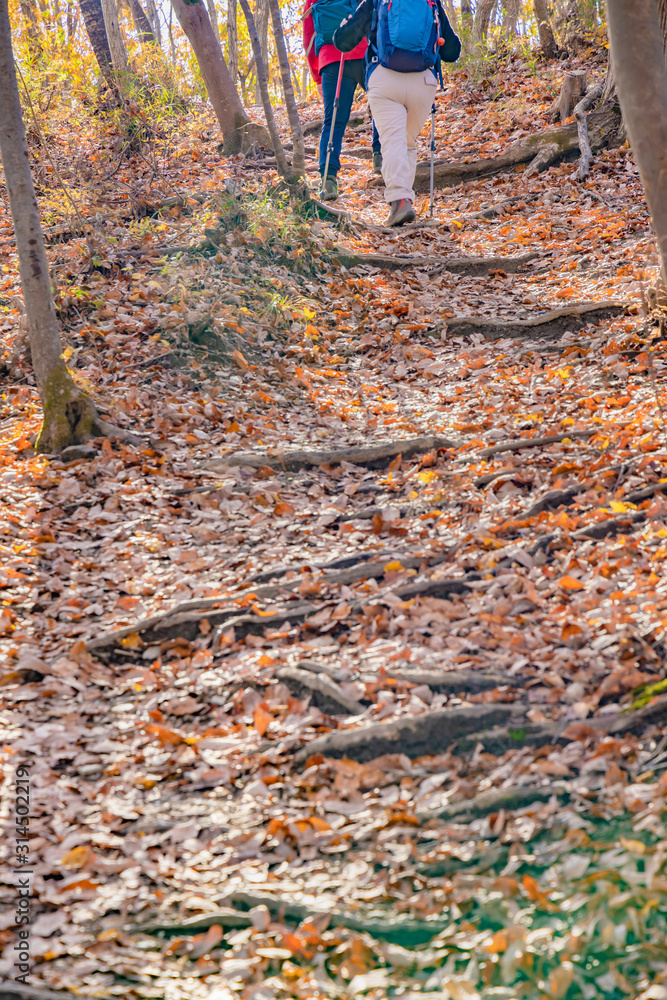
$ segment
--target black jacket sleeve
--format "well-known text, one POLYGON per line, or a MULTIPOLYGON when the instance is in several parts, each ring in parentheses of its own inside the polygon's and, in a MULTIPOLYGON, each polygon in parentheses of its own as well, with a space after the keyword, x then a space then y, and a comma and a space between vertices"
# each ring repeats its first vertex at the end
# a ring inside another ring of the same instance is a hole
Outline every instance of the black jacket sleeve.
POLYGON ((439 14, 441 25, 443 32, 444 43, 440 47, 440 57, 443 62, 456 62, 460 56, 461 50, 461 43, 459 38, 453 30, 447 16, 440 3, 438 3, 439 14))
POLYGON ((373 0, 362 0, 354 13, 344 20, 334 34, 333 43, 340 52, 348 52, 355 48, 369 32, 371 27, 373 8, 373 0))

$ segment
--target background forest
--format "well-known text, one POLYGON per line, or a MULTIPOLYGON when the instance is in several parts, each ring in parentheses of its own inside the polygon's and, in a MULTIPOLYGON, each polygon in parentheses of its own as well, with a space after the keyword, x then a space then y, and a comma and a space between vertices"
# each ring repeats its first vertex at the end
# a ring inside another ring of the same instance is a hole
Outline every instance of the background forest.
POLYGON ((299 7, 274 0, 171 0, 0 0, 0 654, 0 756, 3 772, 0 943, 0 1000, 357 1000, 667 1000, 667 670, 667 418, 664 287, 667 226, 667 7, 663 0, 447 3, 464 48, 436 100, 432 211, 429 124, 420 135, 415 224, 385 229, 381 179, 371 172, 371 127, 364 94, 358 94, 343 146, 339 200, 324 205, 315 194, 322 104, 306 70, 299 7))

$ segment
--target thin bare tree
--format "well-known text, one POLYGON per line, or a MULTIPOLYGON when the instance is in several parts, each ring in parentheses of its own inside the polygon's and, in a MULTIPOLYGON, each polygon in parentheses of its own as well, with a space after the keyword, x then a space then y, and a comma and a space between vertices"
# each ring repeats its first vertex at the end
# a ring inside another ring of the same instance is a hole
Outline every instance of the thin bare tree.
POLYGON ((278 59, 287 114, 290 126, 293 148, 293 154, 292 163, 294 172, 301 176, 305 173, 305 148, 304 139, 293 89, 290 66, 285 40, 280 9, 279 0, 268 0, 272 21, 274 37, 278 59))
POLYGON ((247 0, 239 0, 246 20, 247 25, 255 60, 257 78, 259 82, 261 97, 267 123, 268 130, 272 141, 278 168, 282 176, 289 182, 294 180, 294 173, 288 163, 277 128, 270 99, 265 65, 261 49, 261 45, 253 15, 247 0))
POLYGON ((114 73, 123 75, 128 73, 129 66, 126 48, 120 29, 115 0, 101 0, 104 21, 111 54, 114 73))
POLYGON ((158 40, 152 25, 139 0, 128 0, 130 10, 135 28, 142 43, 158 44, 158 40))
POLYGON ((31 173, 11 42, 11 31, 7 1, 1 0, 0 7, 0 153, 4 170, 18 254, 20 275, 27 317, 32 362, 43 408, 43 422, 36 446, 38 452, 55 453, 70 445, 83 442, 92 436, 106 433, 110 428, 100 419, 92 402, 75 384, 62 357, 62 346, 53 299, 43 237, 31 173))
POLYGON ((231 77, 235 85, 238 79, 239 63, 238 38, 237 15, 237 0, 227 0, 227 34, 228 56, 228 65, 231 77))
MULTIPOLYGON (((267 82, 268 80, 268 39, 269 11, 268 0, 256 0, 254 17, 264 65, 267 73, 267 82)), ((255 95, 254 99, 256 104, 260 102, 261 96, 261 90, 258 73, 255 72, 255 95)), ((257 69, 255 61, 255 70, 257 69)))

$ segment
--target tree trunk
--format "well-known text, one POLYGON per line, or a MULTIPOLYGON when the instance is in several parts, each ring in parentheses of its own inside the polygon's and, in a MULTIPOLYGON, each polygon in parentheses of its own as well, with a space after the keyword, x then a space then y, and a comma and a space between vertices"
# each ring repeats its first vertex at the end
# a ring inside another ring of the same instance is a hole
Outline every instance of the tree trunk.
POLYGON ((115 0, 101 0, 104 21, 111 54, 113 69, 118 74, 128 74, 128 60, 124 42, 120 30, 115 0))
POLYGON ((82 12, 88 37, 102 74, 107 81, 111 80, 112 61, 111 52, 107 35, 101 0, 78 0, 82 12))
POLYGON ((564 121, 571 116, 574 108, 586 93, 587 87, 586 70, 575 70, 567 73, 563 79, 559 96, 556 106, 556 111, 559 121, 564 121))
POLYGON ((667 62, 667 0, 657 0, 660 26, 660 36, 662 41, 663 51, 667 62))
POLYGON ((93 403, 76 387, 61 356, 62 346, 54 307, 44 243, 30 169, 11 43, 11 30, 7 3, 3 1, 0 5, 0 91, 4 97, 0 106, 0 153, 4 170, 19 260, 19 268, 28 322, 32 361, 43 407, 43 424, 36 446, 39 452, 57 453, 68 445, 82 442, 101 429, 93 403))
POLYGON ((520 0, 505 0, 503 5, 504 15, 503 24, 507 37, 512 38, 517 36, 517 26, 518 20, 521 10, 521 4, 520 0))
POLYGON ((261 91, 261 97, 270 136, 272 141, 278 167, 282 176, 290 183, 294 178, 292 171, 288 164, 276 125, 268 89, 268 85, 264 62, 261 50, 261 46, 253 16, 247 0, 239 0, 246 20, 255 60, 257 77, 261 91))
MULTIPOLYGON (((263 60, 265 68, 268 72, 268 31, 269 13, 268 0, 257 0, 255 7, 257 16, 255 20, 263 60)), ((254 100, 255 104, 260 103, 261 97, 261 90, 259 82, 259 77, 256 71, 255 76, 255 91, 254 100)), ((267 71, 267 84, 269 79, 269 75, 267 71)))
POLYGON ((488 31, 490 18, 496 5, 496 0, 479 0, 476 9, 474 27, 474 38, 476 43, 480 44, 484 42, 488 31))
POLYGON ((226 155, 237 153, 258 141, 271 145, 265 130, 250 121, 242 105, 224 59, 220 45, 217 41, 205 6, 200 0, 190 3, 180 0, 171 0, 176 15, 194 51, 215 114, 222 130, 226 155))
POLYGON ((471 29, 472 23, 472 15, 471 0, 461 0, 461 15, 464 25, 471 29))
POLYGON ((549 18, 547 0, 533 0, 534 8, 541 48, 545 58, 552 59, 557 55, 559 50, 557 46, 549 18))
POLYGON ((456 33, 458 29, 458 14, 452 0, 443 0, 443 7, 452 27, 456 33))
POLYGON ((667 292, 667 74, 665 66, 665 21, 661 17, 656 0, 607 0, 607 13, 611 52, 618 96, 625 125, 639 170, 659 247, 663 291, 667 292))
POLYGON ((74 40, 78 26, 79 10, 73 3, 69 3, 67 7, 67 36, 68 44, 71 45, 74 40))
POLYGON ((146 0, 146 12, 158 45, 161 49, 162 41, 160 19, 155 2, 155 0, 146 0))
POLYGON ((227 30, 228 52, 228 64, 231 78, 235 86, 238 78, 239 63, 238 42, 237 13, 237 0, 227 0, 227 30))
POLYGON ((175 44, 172 27, 173 15, 173 6, 170 4, 169 11, 169 18, 167 24, 172 62, 176 66, 177 57, 175 44))
POLYGON ((26 27, 26 31, 28 42, 28 47, 30 55, 33 59, 38 60, 43 56, 43 47, 41 34, 33 5, 33 0, 20 0, 20 7, 26 27))
POLYGON ((222 45, 218 21, 214 0, 206 0, 209 17, 216 38, 219 45, 222 45))
POLYGON ((295 174, 303 176, 305 172, 305 148, 302 130, 293 90, 289 60, 285 42, 280 10, 279 0, 268 0, 280 70, 285 102, 290 128, 293 147, 292 165, 295 174))
POLYGON ((157 39, 152 26, 139 0, 129 0, 130 8, 134 24, 141 42, 157 44, 157 39))

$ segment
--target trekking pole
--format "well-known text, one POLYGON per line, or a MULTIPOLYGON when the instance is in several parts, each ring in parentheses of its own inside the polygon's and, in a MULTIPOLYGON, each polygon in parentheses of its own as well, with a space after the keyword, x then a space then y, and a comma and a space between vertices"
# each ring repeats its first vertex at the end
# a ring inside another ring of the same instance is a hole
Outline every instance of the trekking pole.
POLYGON ((324 172, 322 180, 323 185, 326 182, 328 175, 329 162, 333 151, 333 138, 335 125, 339 103, 345 57, 345 53, 342 52, 333 109, 332 120, 324 172))
POLYGON ((431 141, 430 148, 431 152, 430 159, 430 218, 433 218, 434 206, 434 161, 436 145, 435 144, 435 120, 436 106, 434 101, 431 111, 431 141))

